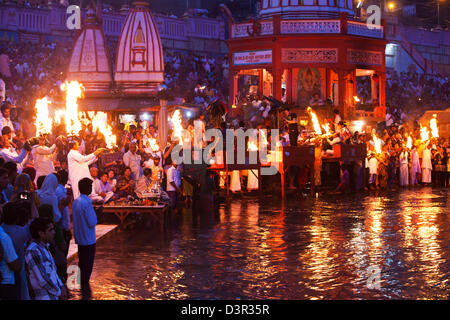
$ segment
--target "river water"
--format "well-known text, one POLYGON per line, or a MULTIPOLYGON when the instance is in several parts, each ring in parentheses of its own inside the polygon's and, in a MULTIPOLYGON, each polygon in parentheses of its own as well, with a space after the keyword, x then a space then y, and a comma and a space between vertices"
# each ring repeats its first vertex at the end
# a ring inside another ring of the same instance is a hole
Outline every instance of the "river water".
POLYGON ((351 195, 320 195, 314 199, 288 200, 283 206, 280 199, 246 197, 236 198, 221 206, 216 214, 199 216, 186 209, 178 218, 175 226, 164 235, 141 227, 119 232, 97 246, 96 260, 91 282, 95 299, 448 299, 450 288, 450 205, 448 189, 421 188, 388 193, 351 195))

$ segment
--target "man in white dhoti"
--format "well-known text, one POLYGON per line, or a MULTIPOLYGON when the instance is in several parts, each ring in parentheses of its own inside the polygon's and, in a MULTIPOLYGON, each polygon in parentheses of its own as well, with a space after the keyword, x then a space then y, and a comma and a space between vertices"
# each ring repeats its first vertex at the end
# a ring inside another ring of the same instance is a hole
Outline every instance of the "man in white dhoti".
POLYGON ((92 179, 89 168, 89 166, 97 161, 97 157, 107 149, 100 148, 102 149, 97 149, 94 153, 84 156, 78 151, 80 146, 78 141, 73 141, 69 143, 70 151, 68 154, 68 162, 69 180, 72 187, 74 199, 79 198, 80 194, 78 187, 78 183, 81 179, 86 178, 92 179))
POLYGON ((378 161, 376 157, 376 154, 372 145, 370 145, 370 146, 372 150, 370 154, 368 156, 368 164, 370 177, 369 178, 369 188, 375 187, 377 173, 377 169, 378 161))
POLYGON ((408 152, 406 148, 404 148, 400 155, 399 159, 400 165, 400 180, 399 182, 400 186, 407 186, 409 182, 409 169, 408 152))
POLYGON ((132 142, 131 142, 129 147, 129 151, 128 152, 124 154, 123 159, 124 165, 131 168, 132 173, 132 177, 135 182, 139 180, 142 175, 143 171, 141 164, 141 156, 136 153, 137 151, 137 147, 136 143, 132 142))
POLYGON ((259 170, 248 170, 248 171, 247 190, 249 191, 258 190, 259 186, 258 171, 259 170))
POLYGON ((33 147, 32 154, 34 161, 34 166, 36 170, 36 179, 40 176, 46 176, 52 173, 56 173, 54 166, 53 161, 56 154, 56 145, 54 144, 50 147, 45 146, 45 137, 40 135, 39 140, 39 145, 33 147))
POLYGON ((422 168, 422 182, 425 184, 431 184, 432 180, 432 163, 431 158, 432 160, 431 145, 429 140, 424 147, 423 151, 422 168))
POLYGON ((413 148, 411 151, 411 180, 410 184, 413 186, 417 185, 418 184, 418 180, 417 175, 421 173, 421 169, 418 152, 416 146, 413 146, 413 148))
POLYGON ((239 170, 238 170, 234 170, 231 172, 230 191, 232 191, 233 193, 240 192, 241 192, 240 172, 239 170))

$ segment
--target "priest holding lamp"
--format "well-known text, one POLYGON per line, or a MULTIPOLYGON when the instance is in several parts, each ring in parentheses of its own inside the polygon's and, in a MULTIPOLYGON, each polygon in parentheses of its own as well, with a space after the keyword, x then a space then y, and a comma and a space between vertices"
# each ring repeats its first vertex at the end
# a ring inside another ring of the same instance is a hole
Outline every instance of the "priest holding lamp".
POLYGON ((73 137, 69 144, 70 151, 68 154, 68 162, 69 180, 72 186, 73 194, 74 199, 78 198, 80 194, 78 187, 78 183, 81 179, 86 178, 92 179, 90 174, 89 165, 93 164, 98 160, 98 156, 108 150, 104 148, 97 149, 94 153, 84 156, 78 151, 80 146, 78 141, 73 137))

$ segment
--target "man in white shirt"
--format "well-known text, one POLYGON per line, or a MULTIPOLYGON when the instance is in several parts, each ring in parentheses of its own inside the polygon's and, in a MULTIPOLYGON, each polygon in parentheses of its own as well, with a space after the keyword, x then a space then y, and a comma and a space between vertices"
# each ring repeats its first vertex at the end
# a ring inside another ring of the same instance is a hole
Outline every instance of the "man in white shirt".
POLYGON ((149 168, 145 168, 143 171, 143 175, 138 181, 136 185, 135 192, 142 199, 145 193, 149 193, 150 190, 149 190, 152 184, 151 175, 152 177, 152 170, 149 168))
POLYGON ((176 208, 178 195, 182 192, 180 188, 181 186, 181 180, 180 173, 177 168, 177 164, 175 160, 174 161, 173 159, 172 164, 168 170, 167 171, 167 184, 166 189, 169 196, 171 200, 170 205, 173 211, 176 208))
POLYGON ((423 151, 422 168, 422 182, 425 184, 431 184, 432 180, 432 160, 431 145, 429 140, 424 147, 423 151))
POLYGON ((41 135, 39 138, 39 145, 33 147, 32 154, 34 161, 34 166, 36 170, 36 181, 39 176, 46 176, 50 174, 55 172, 53 161, 56 154, 56 145, 54 144, 50 147, 45 146, 45 137, 41 135))
POLYGON ((78 141, 73 141, 68 144, 71 149, 68 155, 68 162, 69 180, 72 187, 74 200, 80 196, 78 188, 78 183, 81 179, 86 178, 91 178, 89 166, 97 161, 97 156, 107 150, 102 148, 97 149, 94 153, 84 156, 78 151, 80 147, 78 141))
POLYGON ((134 180, 135 181, 139 180, 142 175, 141 158, 141 156, 136 153, 137 149, 137 147, 136 143, 132 142, 130 144, 129 150, 128 152, 124 154, 123 159, 124 165, 131 168, 133 181, 134 180))
POLYGON ((15 137, 14 126, 10 119, 10 110, 11 108, 9 103, 3 103, 1 107, 1 111, 2 115, 0 118, 0 131, 4 128, 2 127, 8 126, 12 131, 12 136, 15 137))
POLYGON ((25 148, 21 150, 20 154, 19 154, 13 149, 9 140, 6 136, 1 136, 0 139, 0 147, 1 145, 0 153, 0 157, 1 157, 7 162, 12 162, 17 163, 17 167, 19 175, 21 173, 24 167, 24 166, 28 160, 29 153, 25 148))
MULTIPOLYGON (((94 175, 95 175, 95 179, 93 183, 93 189, 91 194, 89 197, 94 202, 92 203, 97 203, 104 204, 111 200, 114 196, 114 193, 111 186, 108 182, 108 176, 106 172, 103 172, 100 177, 100 179, 97 178, 98 174, 98 173, 92 175, 94 179, 94 175)), ((93 167, 92 169, 91 167, 91 174, 93 170, 97 172, 99 172, 97 168, 93 167)))

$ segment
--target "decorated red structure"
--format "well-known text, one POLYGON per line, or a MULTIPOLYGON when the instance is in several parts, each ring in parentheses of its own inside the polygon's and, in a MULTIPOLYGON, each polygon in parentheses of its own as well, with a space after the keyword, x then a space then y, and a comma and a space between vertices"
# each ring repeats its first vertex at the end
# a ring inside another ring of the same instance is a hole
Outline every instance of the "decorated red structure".
POLYGON ((237 104, 243 84, 251 92, 273 97, 279 100, 302 107, 309 105, 314 97, 322 101, 330 99, 335 107, 348 119, 355 119, 359 117, 372 118, 376 120, 385 120, 385 31, 383 19, 380 26, 369 26, 366 22, 358 21, 354 16, 352 0, 263 0, 258 20, 231 24, 230 30, 231 38, 228 42, 230 65, 230 108, 237 104), (371 98, 368 105, 359 109, 358 99, 356 91, 357 77, 370 77, 371 87, 371 98), (239 79, 244 75, 249 83, 244 83, 239 79))

